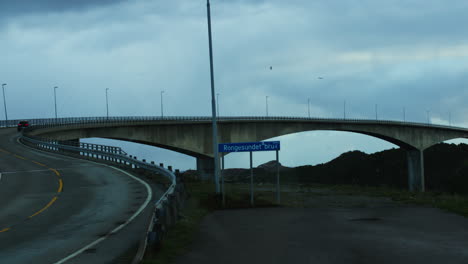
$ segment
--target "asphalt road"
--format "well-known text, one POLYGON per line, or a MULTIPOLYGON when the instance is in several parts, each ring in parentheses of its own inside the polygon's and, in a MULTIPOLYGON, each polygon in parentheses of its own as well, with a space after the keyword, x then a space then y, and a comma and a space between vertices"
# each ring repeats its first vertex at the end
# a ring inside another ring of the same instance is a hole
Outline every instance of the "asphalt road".
POLYGON ((53 154, 35 151, 16 142, 17 134, 14 129, 0 129, 0 263, 16 264, 25 263, 126 263, 122 255, 136 246, 146 225, 150 211, 150 206, 143 206, 151 198, 146 186, 125 173, 103 165, 53 154), (140 212, 134 220, 128 223, 128 219, 140 212), (122 229, 113 235, 109 233, 116 229, 122 229))
MULTIPOLYGON (((176 263, 209 264, 221 263, 226 264, 256 264, 260 263, 279 264, 285 263, 298 264, 377 264, 407 264, 421 263, 428 264, 437 263, 464 264, 468 263, 468 220, 463 217, 432 208, 405 206, 383 199, 364 197, 331 196, 326 206, 315 208, 272 208, 218 211, 206 217, 202 223, 198 236, 189 252, 177 259, 176 263), (363 204, 367 201, 371 202, 367 205, 363 204)), ((326 197, 317 196, 323 206, 326 197)))

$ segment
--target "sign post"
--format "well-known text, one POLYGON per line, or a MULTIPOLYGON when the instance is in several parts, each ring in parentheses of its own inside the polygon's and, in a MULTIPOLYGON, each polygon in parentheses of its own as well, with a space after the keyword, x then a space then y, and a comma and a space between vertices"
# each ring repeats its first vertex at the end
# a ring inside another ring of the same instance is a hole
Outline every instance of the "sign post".
POLYGON ((277 204, 280 204, 280 171, 279 156, 279 152, 280 151, 276 150, 276 162, 277 178, 276 195, 277 200, 277 204))
MULTIPOLYGON (((277 176, 276 193, 276 198, 278 205, 280 202, 280 174, 279 159, 280 141, 265 141, 263 142, 254 142, 232 143, 224 143, 218 144, 218 152, 222 153, 241 152, 250 152, 250 200, 251 206, 254 206, 254 200, 253 161, 253 151, 276 151, 276 172, 277 176)), ((222 193, 223 207, 225 205, 224 180, 224 173, 222 173, 222 183, 221 185, 222 193)), ((222 168, 224 171, 224 156, 222 156, 222 168)))

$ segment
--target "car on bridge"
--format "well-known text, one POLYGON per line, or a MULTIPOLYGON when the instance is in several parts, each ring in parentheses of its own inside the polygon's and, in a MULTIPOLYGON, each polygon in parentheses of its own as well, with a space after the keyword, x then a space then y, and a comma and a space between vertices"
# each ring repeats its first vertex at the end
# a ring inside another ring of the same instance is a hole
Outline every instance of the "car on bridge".
POLYGON ((20 121, 18 124, 17 130, 20 131, 24 128, 30 127, 29 126, 29 122, 27 121, 20 121))

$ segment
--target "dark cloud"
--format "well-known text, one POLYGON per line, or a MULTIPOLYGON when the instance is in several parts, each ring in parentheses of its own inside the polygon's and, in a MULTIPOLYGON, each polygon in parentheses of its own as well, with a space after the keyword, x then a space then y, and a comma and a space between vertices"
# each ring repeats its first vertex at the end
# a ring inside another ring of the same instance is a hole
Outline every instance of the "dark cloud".
POLYGON ((52 13, 72 11, 79 11, 99 7, 107 6, 117 4, 128 0, 59 0, 0 0, 0 14, 3 18, 14 17, 14 16, 31 14, 40 13, 52 13))

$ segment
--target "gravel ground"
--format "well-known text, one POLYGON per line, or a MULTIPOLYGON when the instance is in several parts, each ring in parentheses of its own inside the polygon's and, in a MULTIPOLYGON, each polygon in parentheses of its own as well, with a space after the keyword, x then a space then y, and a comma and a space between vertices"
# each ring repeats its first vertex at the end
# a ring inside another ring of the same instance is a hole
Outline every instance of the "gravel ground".
POLYGON ((328 191, 311 189, 312 194, 304 199, 306 208, 263 208, 217 211, 209 215, 203 220, 199 233, 191 250, 177 259, 176 263, 201 263, 205 264, 218 263, 240 263, 244 264, 257 263, 312 263, 316 264, 329 263, 439 263, 464 264, 468 263, 468 222, 466 218, 433 208, 404 205, 394 202, 387 198, 381 198, 361 196, 334 195, 328 191))

